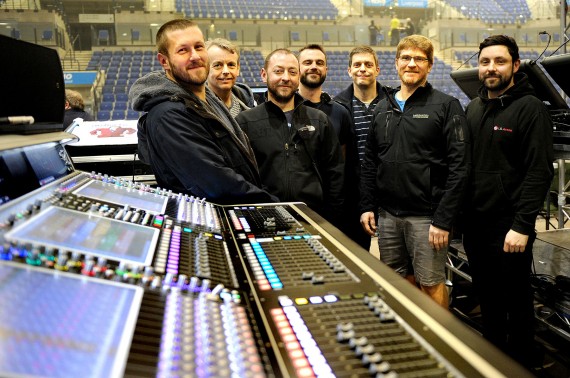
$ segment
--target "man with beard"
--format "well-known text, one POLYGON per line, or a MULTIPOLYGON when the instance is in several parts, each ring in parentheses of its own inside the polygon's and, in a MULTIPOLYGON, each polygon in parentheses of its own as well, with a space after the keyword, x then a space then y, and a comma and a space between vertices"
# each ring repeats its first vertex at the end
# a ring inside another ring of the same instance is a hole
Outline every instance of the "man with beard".
POLYGON ((485 39, 479 46, 478 71, 482 85, 477 98, 473 99, 466 109, 467 120, 472 140, 472 172, 465 202, 464 235, 463 241, 474 286, 479 296, 483 326, 483 336, 527 366, 533 362, 534 318, 530 276, 536 217, 543 204, 553 175, 553 159, 552 122, 546 107, 535 95, 526 75, 518 72, 520 64, 518 47, 513 37, 494 35, 485 39))
MULTIPOLYGON (((354 181, 346 181, 353 177, 355 160, 355 137, 352 126, 352 119, 347 109, 339 103, 333 100, 327 93, 322 90, 322 86, 326 79, 328 69, 326 55, 323 47, 317 44, 310 44, 299 50, 298 57, 300 68, 300 75, 299 94, 306 100, 304 104, 322 111, 329 116, 329 121, 335 130, 346 162, 345 167, 345 188, 354 185, 354 181), (350 155, 347 160, 347 146, 349 146, 350 155)), ((345 197, 345 203, 342 220, 338 227, 354 240, 362 239, 362 229, 358 221, 358 217, 350 217, 357 205, 354 201, 345 197)))
POLYGON ((449 234, 459 212, 468 176, 467 144, 464 138, 467 132, 465 116, 461 106, 457 99, 436 90, 426 81, 433 64, 433 45, 427 37, 412 35, 401 40, 397 47, 395 64, 401 83, 400 87, 392 89, 384 88, 387 96, 376 106, 374 119, 367 140, 361 175, 361 223, 367 233, 373 236, 378 229, 378 241, 381 260, 426 293, 437 303, 448 308, 448 295, 445 283, 445 267, 449 234))
POLYGON ((158 53, 157 57, 164 70, 150 73, 136 81, 130 90, 129 99, 135 110, 146 112, 138 122, 138 145, 140 159, 151 166, 159 186, 178 192, 205 198, 216 203, 248 203, 277 201, 277 198, 262 189, 255 156, 247 139, 225 106, 205 85, 209 69, 209 61, 202 32, 194 22, 182 18, 165 23, 159 30, 156 37, 158 53))
POLYGON ((268 86, 267 101, 254 108, 240 113, 236 119, 239 124, 250 140, 260 167, 262 181, 267 190, 284 201, 302 201, 333 223, 340 217, 343 203, 343 175, 344 165, 340 146, 335 132, 326 114, 318 110, 305 105, 302 97, 296 93, 299 85, 299 62, 293 53, 286 49, 277 49, 267 56, 261 72, 262 79, 268 86))
POLYGON ((358 207, 360 197, 359 188, 361 163, 364 156, 365 144, 373 114, 374 108, 384 96, 381 85, 377 80, 380 70, 376 53, 370 46, 357 46, 350 51, 347 71, 353 82, 333 99, 348 110, 352 120, 351 129, 352 141, 346 145, 346 176, 345 181, 347 185, 345 189, 347 203, 345 207, 350 210, 346 217, 351 226, 347 233, 366 250, 370 249, 371 237, 363 231, 359 223, 360 213, 358 207))
POLYGON ((256 105, 253 92, 246 84, 236 82, 240 73, 239 52, 236 46, 226 39, 221 38, 217 38, 212 40, 207 41, 206 45, 210 62, 210 70, 207 82, 208 86, 225 105, 229 110, 231 115, 235 118, 241 111, 246 110, 256 105))

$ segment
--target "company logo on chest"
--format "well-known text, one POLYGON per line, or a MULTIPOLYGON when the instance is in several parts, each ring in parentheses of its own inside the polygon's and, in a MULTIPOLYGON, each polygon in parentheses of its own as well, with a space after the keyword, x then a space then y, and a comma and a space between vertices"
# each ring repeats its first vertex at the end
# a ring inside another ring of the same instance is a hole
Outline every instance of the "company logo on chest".
POLYGON ((493 127, 493 131, 498 132, 503 132, 512 133, 513 131, 512 129, 496 125, 493 127))

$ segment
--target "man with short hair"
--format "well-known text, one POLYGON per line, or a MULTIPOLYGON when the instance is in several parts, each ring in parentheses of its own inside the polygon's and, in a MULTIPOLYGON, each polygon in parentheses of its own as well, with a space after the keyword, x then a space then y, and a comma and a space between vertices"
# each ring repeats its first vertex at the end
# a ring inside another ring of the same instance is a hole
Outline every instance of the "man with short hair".
POLYGON ((361 179, 361 223, 367 233, 373 236, 378 230, 378 242, 381 260, 402 276, 416 284, 437 303, 448 308, 445 267, 450 232, 460 210, 462 197, 468 179, 468 160, 465 136, 467 132, 465 116, 460 103, 457 99, 434 89, 427 80, 433 64, 433 45, 427 37, 412 35, 401 40, 397 47, 395 63, 401 83, 399 88, 385 89, 386 97, 377 105, 374 118, 367 141, 361 179), (379 219, 376 224, 376 211, 379 219))
POLYGON ((151 165, 159 186, 178 192, 205 198, 211 201, 223 204, 242 203, 273 202, 279 200, 262 189, 255 157, 247 139, 225 106, 205 85, 209 70, 209 62, 203 35, 196 23, 185 19, 176 19, 166 23, 157 31, 156 42, 158 51, 157 58, 165 71, 152 72, 136 81, 130 90, 129 98, 134 110, 147 112, 138 122, 138 143, 141 160, 151 165))
POLYGON ((343 91, 333 98, 348 110, 352 120, 352 125, 351 129, 353 137, 352 142, 346 145, 346 181, 347 185, 345 189, 347 203, 346 207, 353 210, 347 216, 354 228, 349 232, 354 240, 368 251, 370 247, 370 236, 365 233, 359 223, 360 215, 358 206, 360 198, 359 190, 360 170, 361 163, 364 156, 365 143, 373 116, 374 109, 377 104, 384 96, 381 85, 377 80, 380 70, 376 53, 370 46, 357 46, 350 52, 347 72, 354 82, 343 91))
MULTIPOLYGON (((337 102, 332 100, 331 96, 327 93, 323 91, 322 86, 326 79, 328 70, 327 63, 327 59, 323 46, 316 44, 309 44, 299 50, 298 56, 300 68, 300 74, 299 93, 305 100, 304 104, 322 111, 329 116, 329 121, 334 128, 339 140, 343 154, 346 160, 346 146, 354 144, 354 135, 352 129, 352 119, 347 109, 337 102)), ((352 202, 345 198, 345 206, 343 213, 342 222, 338 224, 339 228, 349 236, 355 240, 363 232, 357 218, 352 219, 349 214, 353 213, 352 202)), ((345 164, 345 177, 352 177, 353 172, 346 172, 347 168, 353 166, 345 164)), ((345 188, 349 185, 354 185, 354 183, 345 181, 345 188)))
POLYGON ((334 224, 341 215, 343 200, 343 175, 344 165, 340 146, 335 132, 326 114, 318 110, 305 105, 302 97, 296 93, 299 85, 299 63, 295 55, 287 49, 277 49, 267 56, 261 72, 262 80, 267 83, 267 101, 254 108, 240 113, 236 119, 249 138, 259 163, 262 182, 269 192, 277 196, 283 201, 302 201, 334 224))
POLYGON ((239 52, 236 46, 226 39, 221 38, 217 38, 206 42, 206 46, 210 63, 210 70, 207 82, 208 86, 226 106, 234 118, 242 111, 250 108, 256 105, 252 90, 246 84, 235 82, 240 74, 240 59, 239 52))
POLYGON ((63 125, 64 129, 71 125, 74 119, 79 118, 83 119, 83 121, 91 121, 92 119, 91 115, 84 110, 85 106, 84 101, 82 95, 78 92, 74 90, 69 89, 65 89, 65 109, 63 125))
POLYGON ((477 97, 466 108, 467 121, 472 137, 472 174, 466 197, 463 223, 464 233, 463 243, 467 254, 473 283, 480 300, 484 336, 523 364, 528 366, 533 362, 534 321, 533 298, 530 279, 533 243, 536 237, 535 224, 538 213, 542 206, 553 176, 553 126, 548 110, 541 100, 537 98, 526 74, 519 72, 520 62, 518 48, 514 38, 502 35, 493 35, 482 41, 479 47, 478 72, 482 86, 477 97))

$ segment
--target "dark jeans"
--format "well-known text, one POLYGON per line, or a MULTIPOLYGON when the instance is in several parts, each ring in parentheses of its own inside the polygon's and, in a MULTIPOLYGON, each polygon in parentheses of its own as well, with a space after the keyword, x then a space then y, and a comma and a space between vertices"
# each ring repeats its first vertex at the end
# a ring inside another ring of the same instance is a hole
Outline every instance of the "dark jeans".
POLYGON ((483 324, 483 336, 524 365, 528 365, 532 358, 534 334, 534 320, 533 297, 530 280, 532 256, 532 247, 536 236, 534 232, 530 235, 524 253, 507 253, 503 251, 504 240, 509 228, 508 221, 501 224, 480 224, 467 226, 463 239, 464 247, 468 257, 470 270, 474 287, 479 297, 483 324))

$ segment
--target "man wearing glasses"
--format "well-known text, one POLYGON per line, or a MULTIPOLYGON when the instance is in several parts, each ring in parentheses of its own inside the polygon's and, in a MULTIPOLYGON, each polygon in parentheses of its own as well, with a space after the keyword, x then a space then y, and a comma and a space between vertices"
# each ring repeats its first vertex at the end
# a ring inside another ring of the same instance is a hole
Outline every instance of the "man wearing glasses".
POLYGON ((375 108, 374 117, 366 144, 361 176, 361 223, 366 232, 372 236, 377 230, 381 260, 419 287, 440 305, 448 308, 448 294, 445 285, 445 266, 450 231, 458 213, 468 177, 468 164, 466 142, 467 129, 465 115, 458 100, 435 89, 426 81, 433 64, 433 46, 428 38, 416 34, 404 38, 398 43, 395 63, 401 83, 399 88, 383 88, 387 95, 375 108))

